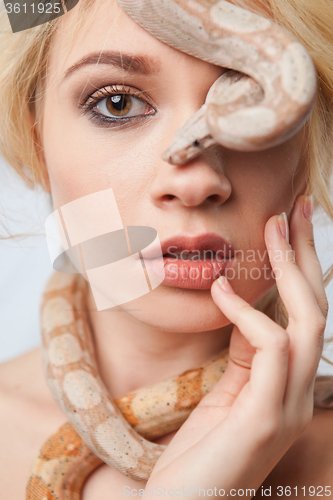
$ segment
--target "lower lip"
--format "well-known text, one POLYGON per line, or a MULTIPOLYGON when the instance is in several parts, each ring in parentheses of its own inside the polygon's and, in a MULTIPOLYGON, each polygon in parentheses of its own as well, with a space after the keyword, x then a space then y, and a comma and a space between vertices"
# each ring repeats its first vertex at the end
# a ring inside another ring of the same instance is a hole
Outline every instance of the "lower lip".
POLYGON ((145 267, 150 270, 163 281, 164 284, 180 288, 191 289, 200 289, 204 290, 210 288, 214 280, 225 274, 226 270, 232 266, 234 259, 227 259, 223 260, 213 259, 191 260, 185 260, 178 258, 163 257, 163 265, 160 259, 145 259, 145 267), (164 269, 164 278, 161 270, 164 269))

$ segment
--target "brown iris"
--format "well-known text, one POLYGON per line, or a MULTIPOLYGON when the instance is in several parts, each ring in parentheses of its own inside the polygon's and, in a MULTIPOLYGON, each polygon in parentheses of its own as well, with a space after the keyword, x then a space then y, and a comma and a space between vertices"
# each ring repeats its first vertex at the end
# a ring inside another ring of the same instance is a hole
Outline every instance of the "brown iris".
POLYGON ((131 99, 129 95, 125 94, 119 94, 111 96, 106 100, 106 104, 108 111, 114 115, 118 116, 122 116, 126 114, 127 114, 131 107, 131 99))

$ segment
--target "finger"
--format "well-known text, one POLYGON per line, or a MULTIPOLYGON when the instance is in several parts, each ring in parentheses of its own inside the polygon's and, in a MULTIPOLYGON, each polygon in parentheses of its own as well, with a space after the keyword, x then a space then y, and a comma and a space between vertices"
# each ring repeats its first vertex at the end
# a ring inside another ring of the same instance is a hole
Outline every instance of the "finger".
MULTIPOLYGON (((226 277, 222 276, 214 282, 211 288, 212 299, 226 317, 237 327, 256 351, 252 361, 250 379, 251 393, 256 400, 258 405, 269 405, 277 409, 281 406, 285 391, 288 368, 289 344, 289 338, 287 332, 264 314, 256 310, 234 292, 226 277), (223 290, 220 285, 225 286, 228 291, 223 290)), ((223 388, 223 376, 220 384, 223 388)))
POLYGON ((279 221, 278 216, 273 216, 267 222, 265 228, 265 240, 271 265, 274 272, 279 293, 288 313, 289 318, 288 329, 290 331, 289 326, 307 332, 318 319, 322 314, 312 288, 310 284, 296 263, 295 258, 295 254, 291 246, 282 235, 280 231, 280 226, 286 225, 286 232, 289 233, 287 217, 283 225, 283 218, 279 221))
MULTIPOLYGON (((250 369, 237 364, 229 357, 227 368, 223 375, 210 391, 199 403, 196 408, 200 407, 227 408, 231 407, 245 385, 245 384, 249 382, 250 376, 250 369)), ((216 413, 216 424, 221 420, 221 413, 216 413)))
POLYGON ((327 318, 328 310, 328 303, 325 288, 322 269, 316 252, 314 240, 313 227, 311 220, 311 214, 313 211, 313 204, 310 197, 302 195, 297 197, 291 217, 290 224, 290 242, 295 254, 296 263, 312 287, 313 291, 320 309, 324 317, 327 318), (309 214, 309 219, 305 217, 304 212, 309 214))
POLYGON ((204 406, 221 406, 230 407, 238 396, 243 387, 250 380, 250 371, 254 354, 256 350, 240 332, 238 327, 235 324, 231 335, 229 347, 229 356, 227 368, 223 376, 214 386, 208 394, 200 401, 199 405, 204 406))
POLYGON ((235 364, 248 368, 251 368, 253 357, 256 351, 255 347, 251 346, 250 342, 246 338, 240 331, 238 327, 234 326, 230 340, 229 349, 229 359, 232 359, 235 364))
POLYGON ((318 365, 323 343, 323 337, 326 321, 319 307, 312 287, 296 263, 295 256, 289 244, 283 237, 279 229, 277 216, 273 216, 265 225, 265 238, 272 267, 276 276, 276 280, 279 293, 289 315, 289 322, 287 328, 290 338, 290 370, 286 392, 286 400, 298 402, 304 396, 313 380, 318 365))

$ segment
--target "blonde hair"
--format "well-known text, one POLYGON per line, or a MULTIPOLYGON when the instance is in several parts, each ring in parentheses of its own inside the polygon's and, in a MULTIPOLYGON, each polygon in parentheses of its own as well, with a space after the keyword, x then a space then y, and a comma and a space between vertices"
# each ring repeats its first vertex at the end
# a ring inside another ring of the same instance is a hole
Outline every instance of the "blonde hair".
MULTIPOLYGON (((61 18, 15 34, 11 34, 7 14, 3 11, 0 17, 0 32, 8 30, 9 34, 1 34, 0 43, 0 89, 0 150, 5 158, 25 180, 30 188, 38 182, 47 190, 47 173, 43 153, 41 133, 42 113, 41 101, 49 51, 53 35, 56 31, 61 18)), ((308 50, 315 64, 318 75, 318 90, 314 109, 307 125, 309 133, 308 152, 308 171, 307 194, 314 194, 315 209, 320 206, 333 222, 333 205, 330 195, 330 185, 333 162, 333 67, 332 63, 333 43, 332 31, 333 21, 333 11, 330 0, 258 0, 249 6, 248 0, 233 0, 234 3, 271 18, 295 34, 308 50)), ((275 285, 255 306, 260 309, 284 327, 287 325, 287 314, 275 285)), ((86 19, 86 15, 93 4, 93 0, 81 0, 78 5, 78 12, 73 39, 86 19)), ((333 277, 333 265, 324 274, 325 287, 333 277)))

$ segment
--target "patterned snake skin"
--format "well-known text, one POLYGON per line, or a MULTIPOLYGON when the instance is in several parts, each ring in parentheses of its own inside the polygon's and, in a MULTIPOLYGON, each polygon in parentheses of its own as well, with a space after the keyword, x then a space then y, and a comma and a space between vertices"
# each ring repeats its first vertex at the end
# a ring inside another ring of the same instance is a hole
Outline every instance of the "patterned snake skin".
MULTIPOLYGON (((27 487, 27 500, 64 499, 79 500, 84 481, 93 470, 104 462, 137 480, 147 480, 155 463, 165 448, 150 441, 178 429, 201 399, 217 381, 227 366, 227 351, 218 354, 202 366, 155 385, 143 388, 113 401, 98 374, 91 333, 85 310, 86 281, 79 275, 68 275, 56 272, 51 278, 44 293, 41 311, 44 365, 48 384, 55 399, 69 422, 47 441, 33 464, 27 487)), ((278 145, 290 138, 304 125, 312 110, 316 91, 316 73, 311 59, 304 47, 286 30, 267 19, 221 0, 117 0, 121 7, 140 25, 158 39, 183 52, 226 69, 222 76, 212 85, 202 108, 179 129, 163 158, 170 163, 181 164, 198 155, 214 144, 241 151, 259 151, 278 145)))
POLYGON ((201 366, 154 385, 143 388, 112 401, 99 376, 95 359, 90 327, 86 317, 85 300, 88 284, 81 275, 55 272, 45 288, 41 309, 41 321, 43 345, 44 366, 48 384, 55 399, 70 423, 66 423, 44 445, 32 467, 27 490, 27 499, 61 498, 80 499, 79 492, 86 477, 103 461, 137 480, 147 480, 157 459, 165 448, 150 441, 178 429, 205 394, 209 392, 225 370, 228 358, 228 350, 223 351, 201 366))
POLYGON ((270 20, 250 12, 223 0, 117 0, 122 8, 140 25, 154 36, 174 48, 203 60, 232 71, 226 71, 212 86, 207 95, 205 104, 177 131, 172 143, 164 154, 163 159, 175 164, 181 164, 198 155, 205 149, 217 143, 231 149, 250 152, 264 150, 282 143, 294 135, 303 125, 311 112, 316 91, 316 70, 307 51, 290 32, 270 20))
MULTIPOLYGON (((209 392, 225 371, 228 360, 228 350, 221 351, 200 367, 185 372, 168 380, 138 390, 112 401, 99 378, 94 359, 91 331, 86 315, 85 300, 88 284, 81 275, 69 275, 56 272, 46 285, 41 308, 42 330, 45 369, 49 385, 56 400, 71 423, 66 423, 44 444, 32 466, 27 487, 26 500, 79 500, 82 487, 89 474, 104 462, 112 465, 134 478, 148 479, 149 471, 144 461, 146 478, 141 472, 141 467, 146 439, 152 440, 178 429, 205 394, 209 392), (101 425, 106 434, 99 440, 100 432, 93 442, 88 438, 88 432, 101 425), (71 377, 79 372, 79 376, 67 393, 64 378, 69 373, 71 377), (90 376, 95 381, 88 387, 85 382, 90 376), (138 462, 128 455, 129 451, 134 452, 138 462), (127 462, 122 461, 122 457, 129 457, 127 462)), ((315 405, 322 408, 333 408, 333 388, 332 377, 325 376, 316 378, 315 405)), ((156 450, 163 450, 163 446, 154 445, 156 450)))

